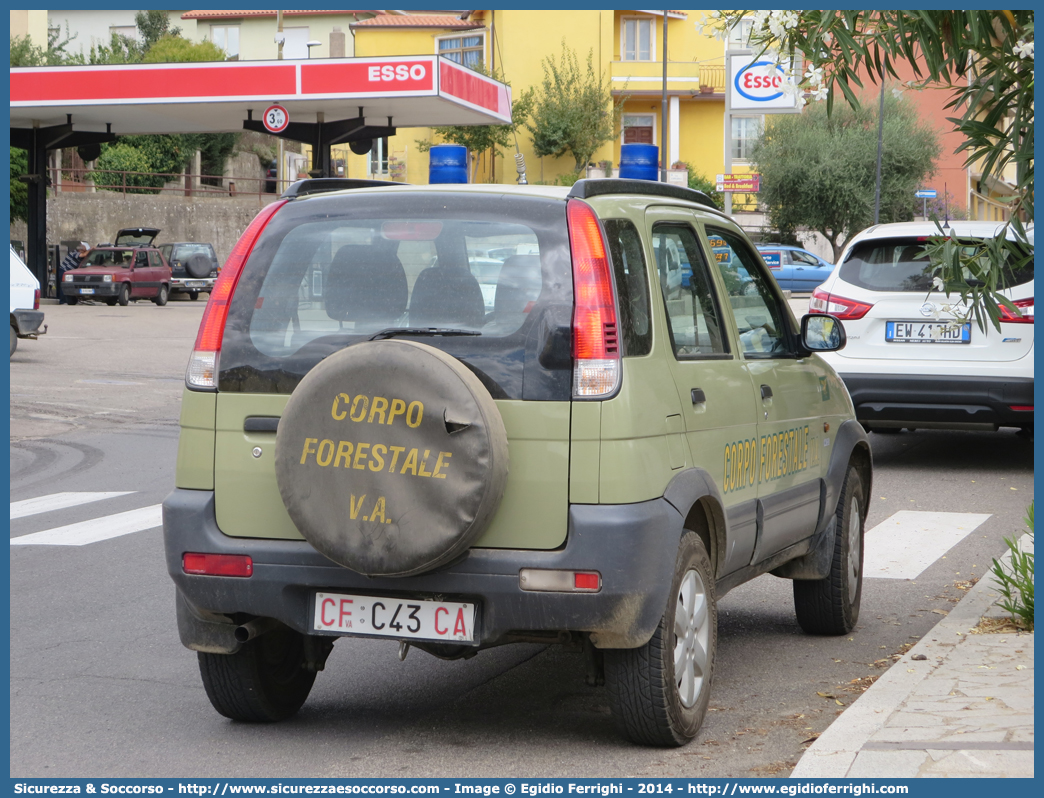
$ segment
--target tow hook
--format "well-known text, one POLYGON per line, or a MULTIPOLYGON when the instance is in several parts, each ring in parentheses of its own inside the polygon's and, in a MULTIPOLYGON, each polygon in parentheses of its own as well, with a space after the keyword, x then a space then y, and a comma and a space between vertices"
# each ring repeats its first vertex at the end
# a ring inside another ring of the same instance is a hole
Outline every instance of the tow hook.
POLYGON ((405 660, 409 651, 411 647, 410 643, 404 640, 399 642, 398 657, 401 662, 405 660))

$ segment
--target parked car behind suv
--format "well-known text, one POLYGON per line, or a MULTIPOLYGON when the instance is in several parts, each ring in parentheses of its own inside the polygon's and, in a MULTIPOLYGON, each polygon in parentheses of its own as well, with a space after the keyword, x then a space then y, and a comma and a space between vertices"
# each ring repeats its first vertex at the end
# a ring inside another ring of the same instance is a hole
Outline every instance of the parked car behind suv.
POLYGON ((559 643, 586 653, 593 684, 604 679, 618 729, 638 744, 681 745, 695 737, 707 709, 715 665, 717 600, 732 588, 766 572, 792 580, 798 623, 811 634, 848 634, 858 618, 862 579, 862 536, 872 475, 869 443, 840 380, 816 353, 844 346, 842 326, 826 314, 805 316, 800 328, 746 235, 699 191, 643 181, 582 179, 572 187, 380 186, 334 180, 299 182, 259 213, 230 254, 205 311, 186 375, 175 491, 164 501, 164 538, 182 643, 197 652, 206 695, 220 714, 243 721, 277 721, 299 710, 337 639, 385 638, 451 660, 508 642, 559 643), (674 251, 689 264, 689 281, 661 277, 657 254, 674 251), (745 269, 727 285, 708 238, 745 269), (493 275, 479 252, 515 247, 493 275), (488 310, 476 271, 495 286, 488 310))
POLYGON ((160 244, 159 249, 170 266, 172 275, 171 284, 171 293, 187 293, 192 300, 197 300, 201 292, 211 292, 220 270, 217 257, 212 245, 208 243, 190 242, 160 244))
POLYGON ((152 247, 131 247, 107 246, 92 248, 78 267, 65 272, 61 287, 69 305, 76 305, 82 299, 103 299, 107 305, 128 305, 132 300, 149 299, 159 306, 166 305, 171 281, 171 271, 160 251, 152 247))
MULTIPOLYGON (((964 312, 959 296, 947 296, 933 287, 931 268, 923 253, 927 239, 940 233, 933 222, 876 225, 856 235, 846 247, 836 272, 812 294, 810 310, 831 313, 843 321, 849 343, 844 351, 824 355, 843 379, 853 399, 858 419, 871 430, 882 433, 921 428, 995 430, 1001 427, 1018 427, 1031 434, 1033 427, 1033 280, 1032 239, 1024 248, 1029 262, 1001 264, 1003 294, 1014 302, 1018 314, 1002 307, 999 331, 987 320, 983 331, 975 320, 957 324, 955 311, 964 312)), ((990 222, 951 221, 949 234, 971 246, 997 234, 1001 225, 990 222)))

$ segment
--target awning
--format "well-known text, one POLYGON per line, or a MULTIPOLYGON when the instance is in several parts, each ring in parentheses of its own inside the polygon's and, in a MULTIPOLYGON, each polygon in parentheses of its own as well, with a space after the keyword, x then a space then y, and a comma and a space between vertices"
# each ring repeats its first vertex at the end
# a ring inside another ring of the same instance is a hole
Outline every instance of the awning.
POLYGON ((287 109, 291 122, 310 123, 365 119, 366 126, 409 127, 511 123, 510 87, 436 55, 404 57, 189 63, 10 68, 11 128, 51 127, 71 123, 77 132, 129 134, 228 132, 242 131, 247 119, 260 120, 267 106, 278 103, 287 109))

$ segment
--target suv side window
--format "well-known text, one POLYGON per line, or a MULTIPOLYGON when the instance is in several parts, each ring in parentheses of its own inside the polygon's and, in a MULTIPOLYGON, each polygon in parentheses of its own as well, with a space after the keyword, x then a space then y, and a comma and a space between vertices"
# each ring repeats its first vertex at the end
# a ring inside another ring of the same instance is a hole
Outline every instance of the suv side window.
POLYGON ((651 351, 652 335, 650 320, 650 304, 648 279, 641 238, 634 224, 624 219, 610 219, 603 222, 607 238, 619 298, 620 328, 622 335, 624 356, 635 356, 646 355, 651 351))
POLYGON ((769 282, 771 278, 761 272, 757 259, 737 235, 729 231, 708 227, 707 236, 727 288, 737 328, 741 351, 748 358, 790 357, 794 355, 789 340, 787 315, 769 282))
POLYGON ((721 316, 707 266, 692 228, 684 224, 658 223, 653 226, 653 244, 657 259, 663 299, 674 353, 677 359, 695 359, 728 354, 727 338, 723 335, 720 322, 721 316))

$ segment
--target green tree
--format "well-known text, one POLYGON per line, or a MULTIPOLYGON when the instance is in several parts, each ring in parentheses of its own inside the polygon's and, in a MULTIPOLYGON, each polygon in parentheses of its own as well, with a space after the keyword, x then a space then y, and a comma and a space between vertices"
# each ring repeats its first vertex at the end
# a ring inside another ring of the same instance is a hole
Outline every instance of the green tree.
MULTIPOLYGON (((512 123, 505 125, 467 125, 434 127, 432 132, 444 142, 465 146, 470 153, 485 153, 491 150, 491 158, 503 157, 502 149, 515 149, 518 131, 526 122, 532 113, 534 98, 533 90, 529 89, 512 101, 512 123)), ((505 83, 504 76, 497 71, 490 72, 481 65, 477 65, 474 70, 505 83)), ((419 139, 416 143, 421 152, 429 151, 434 142, 419 139)))
POLYGON ((17 178, 28 173, 28 160, 26 151, 15 147, 10 147, 10 219, 28 221, 28 198, 27 185, 17 178))
MULTIPOLYGON (((873 224, 874 218, 878 116, 877 104, 856 109, 848 107, 835 109, 831 115, 821 103, 808 108, 801 114, 775 116, 752 147, 750 159, 755 171, 761 175, 760 200, 768 206, 771 224, 789 241, 800 227, 808 227, 822 234, 831 244, 835 261, 839 258, 845 241, 853 234, 873 224)), ((911 105, 886 93, 884 118, 880 222, 911 221, 914 211, 913 193, 933 171, 933 163, 941 151, 932 126, 921 122, 911 105)))
POLYGON ((704 192, 715 204, 720 209, 724 209, 723 193, 716 191, 716 183, 712 181, 701 173, 690 166, 688 177, 688 187, 697 190, 704 192))
POLYGON ((141 63, 143 52, 141 46, 135 40, 121 34, 113 33, 108 46, 100 44, 92 45, 88 58, 88 63, 92 65, 115 65, 141 63))
POLYGON ((984 176, 1001 177, 1009 165, 1015 172, 1011 222, 994 239, 976 247, 957 247, 940 236, 929 241, 925 250, 946 294, 957 293, 981 326, 987 318, 999 329, 999 306, 1004 305, 1017 313, 1010 301, 999 295, 1004 269, 1033 259, 1014 241, 1006 241, 1009 231, 1017 238, 1026 238, 1023 220, 1033 220, 1034 206, 1034 14, 1033 10, 983 10, 898 10, 711 11, 710 22, 724 39, 743 16, 754 14, 750 44, 757 52, 802 59, 806 67, 799 85, 833 109, 838 91, 851 107, 859 107, 856 89, 863 86, 861 74, 876 83, 899 78, 896 65, 904 62, 916 76, 913 86, 940 85, 951 88, 952 122, 965 139, 959 150, 967 153, 966 165, 977 165, 984 176))
POLYGON ((557 62, 550 57, 543 60, 543 79, 535 94, 531 121, 525 125, 531 133, 536 155, 559 157, 568 152, 573 156, 577 174, 587 165, 598 148, 615 138, 622 108, 622 101, 614 103, 609 81, 595 69, 592 49, 587 56, 586 69, 582 69, 575 53, 567 47, 563 40, 563 51, 557 62))
POLYGON ((162 10, 137 11, 135 18, 135 23, 141 38, 142 51, 146 52, 165 36, 179 37, 181 32, 180 28, 171 28, 167 12, 162 10))
POLYGON ((67 51, 67 47, 76 37, 75 33, 71 35, 67 27, 64 39, 58 29, 50 30, 48 36, 48 44, 46 49, 36 46, 29 36, 10 38, 10 66, 52 66, 70 64, 84 64, 84 58, 78 54, 72 54, 67 51))
POLYGON ((136 194, 153 193, 162 186, 166 178, 152 174, 120 174, 127 172, 148 173, 153 171, 145 153, 137 147, 119 142, 111 145, 105 145, 96 163, 96 170, 90 173, 97 187, 105 190, 122 191, 124 186, 128 187, 127 192, 136 194))

